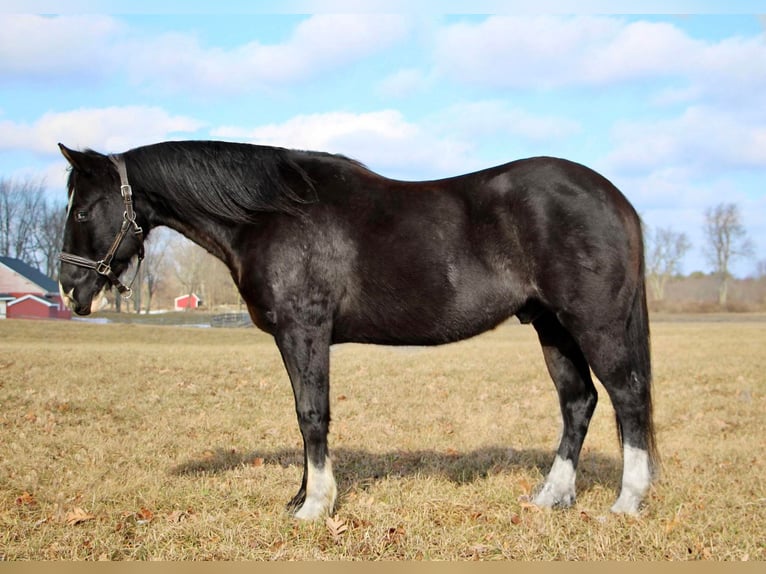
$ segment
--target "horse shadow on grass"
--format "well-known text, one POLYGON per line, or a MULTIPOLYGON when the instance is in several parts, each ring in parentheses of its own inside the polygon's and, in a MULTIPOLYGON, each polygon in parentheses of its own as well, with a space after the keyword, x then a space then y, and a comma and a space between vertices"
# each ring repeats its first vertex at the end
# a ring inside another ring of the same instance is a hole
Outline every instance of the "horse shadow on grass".
MULTIPOLYGON (((407 451, 400 450, 381 453, 374 453, 364 450, 341 448, 333 449, 333 469, 340 493, 366 489, 380 479, 395 477, 440 477, 457 484, 471 483, 492 475, 522 471, 535 475, 535 479, 542 482, 555 456, 554 450, 527 449, 519 450, 507 447, 489 446, 465 452, 425 450, 407 451)), ((193 476, 203 474, 217 474, 252 465, 278 465, 284 468, 303 465, 303 451, 296 449, 265 451, 240 452, 234 449, 217 448, 208 451, 201 457, 189 460, 171 468, 169 472, 177 476, 193 476)), ((578 469, 578 492, 586 492, 597 485, 618 487, 622 465, 616 454, 611 456, 589 451, 583 453, 578 469)))

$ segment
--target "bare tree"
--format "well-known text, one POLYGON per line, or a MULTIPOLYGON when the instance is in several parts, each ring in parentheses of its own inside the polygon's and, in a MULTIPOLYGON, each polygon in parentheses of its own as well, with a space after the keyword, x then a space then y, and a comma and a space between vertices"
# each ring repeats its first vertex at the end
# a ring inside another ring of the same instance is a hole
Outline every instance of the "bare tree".
POLYGON ((20 182, 5 178, 0 178, 0 255, 17 258, 35 267, 41 267, 41 257, 36 240, 39 220, 42 207, 45 203, 44 194, 45 187, 43 179, 26 178, 20 182))
POLYGON ((239 294, 235 284, 232 279, 230 271, 222 262, 213 256, 208 254, 208 259, 203 276, 203 296, 205 304, 210 310, 222 305, 238 304, 239 294))
POLYGON ((208 261, 208 254, 200 247, 184 238, 175 245, 173 251, 173 264, 176 277, 189 296, 201 291, 203 278, 203 272, 208 261))
POLYGON ((143 302, 144 312, 148 313, 150 311, 153 298, 161 284, 166 273, 170 262, 167 254, 169 250, 171 241, 169 233, 174 233, 166 229, 156 229, 145 243, 145 257, 142 268, 142 286, 146 296, 143 302))
POLYGON ((656 301, 664 300, 665 288, 669 279, 680 272, 680 265, 685 255, 692 246, 685 233, 676 232, 669 228, 658 228, 652 232, 647 232, 647 275, 656 301))
POLYGON ((36 248, 39 253, 43 263, 40 269, 50 277, 58 279, 58 255, 60 251, 66 219, 65 205, 54 202, 43 202, 40 207, 36 236, 36 248))
POLYGON ((730 266, 738 258, 751 255, 753 251, 753 245, 747 234, 737 205, 732 203, 722 203, 709 208, 705 212, 704 234, 707 242, 705 253, 713 268, 713 272, 719 277, 719 304, 723 306, 727 304, 728 287, 730 276, 730 266))

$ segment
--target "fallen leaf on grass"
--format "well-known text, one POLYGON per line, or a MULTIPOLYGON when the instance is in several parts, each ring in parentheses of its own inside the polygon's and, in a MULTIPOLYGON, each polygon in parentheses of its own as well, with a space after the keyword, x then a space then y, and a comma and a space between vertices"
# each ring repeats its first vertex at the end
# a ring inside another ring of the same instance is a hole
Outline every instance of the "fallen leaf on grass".
POLYGON ((521 501, 520 506, 522 510, 527 510, 533 512, 538 513, 542 512, 542 509, 537 505, 533 503, 529 502, 522 502, 521 501))
POLYGON ((95 515, 88 513, 81 508, 77 507, 72 510, 66 514, 65 520, 67 525, 71 526, 95 519, 95 515))
POLYGON ((352 528, 356 529, 363 528, 367 528, 373 525, 372 524, 371 522, 367 520, 359 518, 353 518, 351 522, 352 528))
POLYGON ((33 495, 26 491, 24 491, 20 496, 16 498, 15 503, 19 506, 30 506, 38 504, 33 495))
POLYGON ((337 514, 335 517, 327 517, 325 523, 334 541, 337 542, 339 541, 342 534, 348 530, 348 526, 344 520, 338 518, 337 514))
POLYGON ((169 522, 174 523, 179 523, 185 520, 193 519, 194 512, 190 509, 185 510, 187 511, 178 510, 174 511, 169 514, 167 518, 169 522))
POLYGON ((142 507, 136 514, 135 512, 136 520, 137 524, 146 524, 152 521, 154 517, 154 513, 150 510, 146 508, 142 507))
POLYGON ((470 560, 477 561, 481 560, 482 556, 486 554, 491 548, 489 546, 482 544, 478 544, 469 548, 463 555, 470 560))
POLYGON ((403 526, 399 525, 400 526, 389 528, 385 538, 387 542, 392 543, 399 543, 405 536, 406 532, 403 526))
POLYGON ((531 496, 534 486, 527 478, 523 478, 518 481, 518 483, 522 491, 522 495, 524 495, 528 497, 531 496))
POLYGON ((665 527, 665 533, 667 534, 671 532, 683 522, 682 512, 684 507, 680 507, 676 512, 672 519, 668 520, 665 527))
POLYGON ((262 467, 264 464, 264 459, 261 457, 257 457, 252 460, 251 466, 256 467, 262 467))

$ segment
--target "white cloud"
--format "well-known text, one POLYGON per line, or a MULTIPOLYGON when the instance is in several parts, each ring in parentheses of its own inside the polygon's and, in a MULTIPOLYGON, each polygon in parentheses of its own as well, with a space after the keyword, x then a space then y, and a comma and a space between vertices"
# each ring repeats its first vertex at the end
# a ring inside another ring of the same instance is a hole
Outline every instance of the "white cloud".
POLYGON ((362 59, 401 40, 409 31, 408 20, 401 15, 361 14, 328 14, 314 15, 299 22, 288 39, 281 43, 265 44, 255 41, 229 49, 202 45, 198 37, 190 33, 171 32, 155 36, 145 36, 115 18, 100 15, 47 17, 25 14, 0 14, 0 73, 7 78, 38 79, 48 81, 71 75, 82 78, 101 78, 128 75, 135 84, 174 90, 213 88, 219 93, 241 93, 264 87, 298 82, 362 59))
POLYGON ((378 87, 378 92, 385 97, 402 98, 410 95, 426 87, 430 83, 423 71, 413 68, 407 68, 396 71, 382 80, 378 87))
POLYGON ((695 39, 669 22, 632 21, 621 17, 589 16, 564 17, 546 16, 524 17, 494 16, 477 23, 458 23, 447 26, 437 33, 434 51, 435 65, 441 74, 459 82, 492 87, 539 88, 549 89, 576 86, 597 86, 659 78, 682 79, 697 85, 701 91, 721 96, 739 93, 740 88, 766 88, 766 67, 756 64, 766 61, 766 42, 763 35, 712 42, 695 39))
POLYGON ((248 128, 225 126, 210 131, 213 137, 249 141, 257 144, 340 153, 351 156, 392 177, 447 177, 471 170, 488 167, 486 161, 480 159, 475 145, 493 135, 506 135, 514 138, 534 142, 562 139, 580 131, 580 124, 562 117, 535 115, 500 101, 491 100, 458 104, 435 112, 418 123, 408 121, 400 111, 392 109, 364 113, 334 112, 295 116, 283 122, 248 128))
POLYGON ((128 148, 170 138, 175 135, 192 133, 203 127, 202 123, 192 118, 167 114, 162 108, 139 106, 82 109, 58 113, 47 113, 31 124, 8 121, 0 121, 0 127, 3 137, 0 141, 0 150, 23 149, 43 154, 59 153, 56 145, 59 141, 72 148, 91 148, 105 152, 123 151, 128 148))
POLYGON ((390 46, 404 37, 408 30, 407 20, 397 15, 357 15, 316 15, 300 22, 286 41, 275 44, 265 44, 255 41, 229 49, 201 45, 198 38, 187 34, 171 33, 154 38, 140 38, 124 45, 123 50, 131 55, 126 60, 134 83, 177 90, 205 88, 214 90, 218 93, 241 93, 304 81, 364 58, 390 46))
POLYGON ((621 24, 618 20, 607 18, 583 17, 565 19, 545 16, 525 17, 494 16, 477 23, 462 22, 447 26, 436 34, 434 54, 437 71, 460 82, 498 87, 555 87, 577 82, 582 75, 582 66, 576 64, 587 60, 596 47, 602 45, 605 39, 612 38, 618 33, 621 24))
POLYGON ((47 17, 29 14, 0 14, 0 66, 0 76, 8 80, 18 77, 48 80, 74 74, 80 77, 99 77, 115 70, 110 66, 106 66, 111 54, 109 47, 113 44, 113 38, 120 33, 121 25, 111 17, 98 15, 80 16, 47 17))
POLYGON ((364 113, 336 112, 296 116, 282 123, 265 125, 250 129, 231 127, 222 127, 211 132, 214 137, 245 139, 253 143, 293 148, 317 150, 348 155, 391 177, 405 177, 413 173, 435 176, 455 175, 461 170, 473 169, 476 164, 470 153, 470 146, 456 139, 434 135, 420 126, 407 121, 399 111, 392 110, 364 113))
POLYGON ((456 134, 465 139, 479 140, 491 135, 500 134, 535 142, 563 139, 579 132, 581 127, 578 122, 565 117, 553 115, 538 115, 518 107, 509 106, 506 102, 499 100, 481 100, 456 104, 429 117, 428 122, 436 131, 456 134))
POLYGON ((211 131, 214 136, 230 138, 244 137, 258 144, 294 148, 339 152, 344 151, 337 148, 337 142, 357 133, 366 133, 383 140, 400 139, 412 136, 415 128, 404 120, 400 113, 394 110, 358 114, 346 112, 333 112, 320 114, 300 115, 278 124, 270 124, 250 129, 231 127, 223 127, 211 131))
POLYGON ((614 142, 613 151, 604 159, 609 169, 632 172, 646 172, 674 166, 686 166, 687 169, 718 172, 730 169, 753 168, 766 168, 766 115, 752 116, 739 110, 723 110, 706 106, 693 106, 677 117, 655 121, 623 121, 615 125, 612 135, 614 142))

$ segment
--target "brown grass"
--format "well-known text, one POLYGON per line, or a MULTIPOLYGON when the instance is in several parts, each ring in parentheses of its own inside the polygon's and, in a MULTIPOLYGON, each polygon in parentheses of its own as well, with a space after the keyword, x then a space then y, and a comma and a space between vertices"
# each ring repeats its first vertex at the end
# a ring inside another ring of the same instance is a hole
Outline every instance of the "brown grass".
POLYGON ((7 560, 286 560, 290 559, 413 560, 603 560, 766 560, 764 464, 766 441, 766 322, 753 316, 749 321, 654 322, 653 327, 656 416, 664 472, 641 519, 612 516, 608 511, 619 485, 620 465, 611 407, 603 390, 581 462, 575 508, 544 513, 526 503, 531 489, 541 480, 551 462, 560 424, 556 397, 531 328, 510 324, 467 342, 433 349, 340 346, 332 349, 333 413, 331 441, 340 493, 336 525, 296 523, 283 508, 300 483, 302 456, 290 388, 273 341, 254 330, 211 330, 177 327, 10 321, 0 322, 0 558, 7 560))

